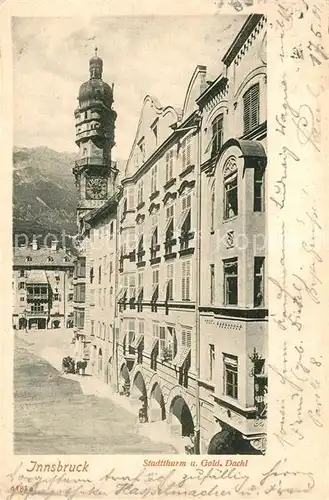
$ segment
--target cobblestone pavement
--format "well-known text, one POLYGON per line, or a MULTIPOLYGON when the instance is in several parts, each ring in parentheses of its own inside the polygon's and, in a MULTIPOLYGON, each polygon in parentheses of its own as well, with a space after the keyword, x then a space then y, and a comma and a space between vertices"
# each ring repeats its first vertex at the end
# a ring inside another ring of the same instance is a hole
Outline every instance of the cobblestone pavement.
POLYGON ((14 448, 16 454, 111 454, 115 453, 128 454, 174 454, 181 450, 181 442, 170 435, 164 421, 151 424, 137 424, 136 413, 129 399, 112 393, 109 386, 95 378, 61 374, 61 360, 69 351, 72 334, 71 330, 47 330, 49 331, 16 332, 15 341, 14 384, 15 397, 14 430, 14 448))

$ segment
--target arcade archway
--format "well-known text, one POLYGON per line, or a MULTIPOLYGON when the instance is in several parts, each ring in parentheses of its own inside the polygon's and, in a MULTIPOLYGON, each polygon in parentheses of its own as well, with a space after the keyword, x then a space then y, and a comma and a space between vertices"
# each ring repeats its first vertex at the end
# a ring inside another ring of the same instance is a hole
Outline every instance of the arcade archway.
POLYGON ((99 348, 98 355, 98 374, 100 375, 102 374, 103 366, 103 357, 102 350, 103 349, 99 348))
POLYGON ((148 421, 148 408, 147 391, 144 379, 142 374, 139 370, 135 376, 133 380, 131 391, 132 403, 135 405, 138 412, 138 415, 140 422, 144 422, 148 421))
POLYGON ((122 395, 130 396, 130 380, 129 371, 126 364, 123 364, 120 369, 119 386, 120 387, 119 392, 122 395))
POLYGON ((185 401, 182 396, 176 396, 172 401, 170 406, 171 426, 171 431, 176 434, 183 436, 189 436, 194 435, 194 424, 192 415, 190 409, 185 401))
POLYGON ((155 383, 152 388, 150 395, 149 408, 149 415, 150 421, 154 421, 165 420, 166 416, 165 404, 162 391, 158 383, 155 383))

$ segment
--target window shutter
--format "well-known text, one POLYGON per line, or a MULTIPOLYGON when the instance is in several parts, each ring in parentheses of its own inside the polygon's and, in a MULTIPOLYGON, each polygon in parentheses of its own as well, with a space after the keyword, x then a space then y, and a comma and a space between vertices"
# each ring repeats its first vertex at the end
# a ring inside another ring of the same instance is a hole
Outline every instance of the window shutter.
POLYGON ((249 129, 250 117, 250 110, 249 97, 249 93, 244 96, 244 130, 246 133, 249 129))
POLYGON ((250 122, 251 128, 252 128, 258 125, 259 119, 259 86, 257 85, 250 89, 250 103, 251 123, 250 122))
POLYGON ((191 348, 191 332, 192 334, 191 330, 187 330, 186 333, 186 340, 187 344, 186 344, 188 348, 191 348))
POLYGON ((190 136, 187 140, 186 157, 186 166, 189 166, 191 163, 191 138, 190 136))

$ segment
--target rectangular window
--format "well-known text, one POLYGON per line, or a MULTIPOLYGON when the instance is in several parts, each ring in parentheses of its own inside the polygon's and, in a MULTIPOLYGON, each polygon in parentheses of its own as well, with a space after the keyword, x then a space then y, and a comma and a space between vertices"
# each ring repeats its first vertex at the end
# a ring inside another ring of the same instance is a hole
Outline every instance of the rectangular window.
POLYGON ((211 191, 211 205, 210 230, 212 232, 214 232, 215 224, 215 190, 214 185, 211 191))
POLYGON ((166 153, 165 174, 165 181, 166 183, 170 181, 173 177, 173 168, 174 152, 175 151, 171 150, 166 153))
POLYGON ((182 141, 182 169, 183 171, 188 167, 191 165, 191 135, 182 141))
POLYGON ((110 287, 109 294, 109 305, 112 306, 113 306, 113 287, 110 287))
POLYGON ((167 285, 166 296, 166 300, 173 300, 173 290, 174 270, 174 264, 168 264, 167 267, 167 285))
POLYGON ((265 170, 262 168, 255 168, 254 171, 254 211, 256 212, 260 212, 264 211, 265 194, 264 193, 264 174, 265 170))
POLYGON ((110 226, 110 239, 113 239, 114 233, 114 221, 111 221, 110 226))
POLYGON ((224 219, 228 219, 238 215, 238 193, 237 172, 235 174, 229 177, 224 180, 224 219))
POLYGON ((138 273, 138 283, 137 281, 138 289, 138 295, 140 294, 143 288, 144 280, 144 274, 142 271, 138 273))
POLYGON ((151 127, 154 137, 155 141, 155 146, 157 146, 158 140, 158 129, 156 124, 151 127))
POLYGON ((238 357, 234 356, 223 354, 224 378, 224 394, 233 398, 236 399, 238 398, 238 357))
POLYGON ((255 257, 254 260, 254 307, 259 307, 264 306, 264 264, 265 260, 264 257, 255 257))
POLYGON ((129 319, 128 322, 128 344, 130 347, 133 342, 135 337, 135 319, 129 319))
POLYGON ((95 289, 90 289, 90 304, 91 306, 95 305, 95 289))
POLYGON ((20 282, 19 285, 19 289, 25 289, 25 283, 24 282, 20 282))
POLYGON ((130 210, 134 210, 135 208, 135 196, 134 187, 129 187, 127 190, 127 209, 130 210))
POLYGON ((157 165, 154 165, 151 171, 151 194, 152 194, 157 191, 157 165))
POLYGON ((101 264, 102 260, 100 258, 99 261, 98 276, 98 283, 101 284, 102 276, 102 268, 101 264))
POLYGON ((163 353, 166 347, 166 328, 161 326, 159 328, 159 349, 160 355, 163 353))
POLYGON ((77 263, 77 277, 80 278, 85 278, 86 276, 86 258, 84 257, 80 257, 82 258, 78 258, 77 263))
POLYGON ((254 85, 244 94, 243 99, 244 113, 243 117, 244 121, 244 133, 248 132, 254 128, 259 125, 259 84, 254 85))
POLYGON ((20 277, 25 277, 25 270, 22 270, 21 268, 20 273, 20 277))
POLYGON ((190 241, 191 221, 191 194, 187 194, 189 195, 182 197, 182 212, 179 224, 181 231, 181 251, 189 248, 190 241))
POLYGON ((211 155, 212 157, 216 155, 220 150, 223 143, 223 115, 219 115, 221 116, 216 117, 212 125, 212 148, 211 155))
POLYGON ((152 275, 152 281, 153 287, 155 287, 159 285, 159 270, 157 269, 158 270, 153 270, 152 275))
POLYGON ((215 266, 214 264, 210 264, 210 303, 213 304, 215 300, 215 266))
POLYGON ((106 288, 104 288, 103 291, 103 305, 105 308, 106 304, 106 288))
POLYGON ((182 346, 186 347, 191 348, 191 337, 192 333, 191 329, 183 328, 182 331, 182 346))
MULTIPOLYGON (((174 204, 172 204, 166 207, 166 220, 164 229, 164 233, 165 241, 169 242, 169 241, 173 239, 174 227, 174 204)), ((166 253, 171 253, 171 250, 170 252, 166 251, 166 253)))
POLYGON ((144 162, 145 158, 145 142, 143 137, 138 144, 139 152, 139 156, 142 164, 144 162))
POLYGON ((183 261, 182 264, 182 299, 183 301, 187 301, 191 300, 190 291, 191 293, 191 262, 189 261, 183 261))
POLYGON ((143 202, 144 198, 144 185, 143 180, 140 180, 138 184, 138 199, 137 204, 139 205, 143 202))
POLYGON ((228 259, 223 261, 224 271, 224 305, 238 305, 238 258, 228 259))
POLYGON ((214 375, 215 361, 215 348, 214 344, 209 344, 209 380, 213 380, 214 375))
POLYGON ((94 320, 91 320, 91 336, 94 336, 94 320))
POLYGON ((155 259, 157 254, 158 248, 158 229, 157 227, 153 227, 152 229, 151 246, 151 259, 155 259))
POLYGON ((136 279, 134 274, 131 274, 129 278, 129 299, 135 299, 136 291, 136 279))
POLYGON ((144 335, 144 320, 139 320, 139 334, 144 335))

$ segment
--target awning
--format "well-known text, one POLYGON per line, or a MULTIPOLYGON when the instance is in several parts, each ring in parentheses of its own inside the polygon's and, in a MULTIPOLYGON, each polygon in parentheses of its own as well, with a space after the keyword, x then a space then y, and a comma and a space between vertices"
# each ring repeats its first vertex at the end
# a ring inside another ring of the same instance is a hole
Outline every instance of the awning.
POLYGON ((30 284, 48 284, 48 281, 46 273, 44 270, 32 270, 28 272, 27 283, 30 284))
POLYGON ((136 339, 135 339, 131 345, 132 348, 137 349, 138 349, 138 348, 142 341, 144 337, 144 334, 139 334, 136 339))
POLYGON ((150 350, 151 355, 152 354, 155 348, 158 345, 159 339, 160 338, 154 337, 152 341, 152 342, 150 350))
POLYGON ((172 364, 176 365, 179 368, 181 368, 190 353, 191 349, 190 347, 182 346, 175 357, 172 362, 172 364))

